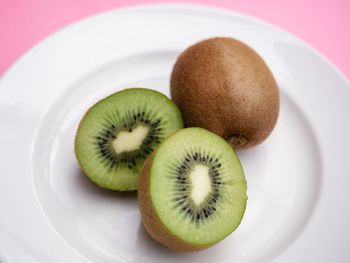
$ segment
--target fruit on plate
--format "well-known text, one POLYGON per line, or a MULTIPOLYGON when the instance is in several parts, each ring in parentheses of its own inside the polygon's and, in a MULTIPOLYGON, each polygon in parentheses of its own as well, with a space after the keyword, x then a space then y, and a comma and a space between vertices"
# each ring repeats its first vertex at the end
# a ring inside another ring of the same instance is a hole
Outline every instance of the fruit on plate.
POLYGON ((231 146, 225 140, 213 133, 201 128, 186 128, 175 133, 164 141, 147 160, 140 176, 138 196, 142 220, 146 230, 154 239, 167 247, 177 251, 195 251, 207 248, 221 241, 237 228, 241 221, 245 211, 247 199, 246 190, 246 182, 240 162, 231 146))
POLYGON ((277 121, 279 110, 279 91, 275 80, 270 70, 262 58, 251 48, 239 41, 231 38, 212 38, 198 43, 188 48, 178 57, 171 76, 171 97, 182 113, 186 126, 203 127, 223 137, 235 148, 247 148, 257 145, 266 139, 272 131, 277 121))
POLYGON ((164 95, 156 91, 142 88, 131 88, 113 94, 103 99, 90 108, 81 120, 75 139, 75 151, 76 157, 82 170, 90 179, 101 187, 116 190, 133 190, 137 189, 138 181, 138 177, 145 160, 162 141, 177 130, 183 128, 183 122, 181 114, 175 104, 164 95))

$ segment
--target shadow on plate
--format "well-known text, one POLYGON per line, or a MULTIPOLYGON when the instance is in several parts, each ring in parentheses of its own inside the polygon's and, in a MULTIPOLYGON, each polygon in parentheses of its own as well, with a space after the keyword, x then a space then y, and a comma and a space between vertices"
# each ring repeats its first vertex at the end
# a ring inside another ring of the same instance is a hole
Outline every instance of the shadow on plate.
POLYGON ((136 190, 132 191, 121 191, 111 190, 103 188, 100 187, 88 178, 79 167, 80 166, 76 165, 72 174, 72 175, 75 179, 74 181, 76 189, 84 189, 84 192, 89 195, 100 196, 106 198, 110 198, 115 197, 123 199, 133 199, 137 198, 137 192, 136 190))

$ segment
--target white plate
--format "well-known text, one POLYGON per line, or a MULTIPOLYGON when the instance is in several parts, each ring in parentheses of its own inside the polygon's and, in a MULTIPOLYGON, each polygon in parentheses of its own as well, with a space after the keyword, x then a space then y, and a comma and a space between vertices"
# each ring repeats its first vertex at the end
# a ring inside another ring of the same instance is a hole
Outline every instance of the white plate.
POLYGON ((328 62, 300 40, 270 25, 240 14, 204 7, 181 5, 151 5, 113 11, 92 17, 75 24, 53 35, 29 51, 6 73, 0 83, 0 151, 1 159, 0 198, 0 262, 75 262, 141 262, 146 263, 169 262, 236 262, 289 262, 349 262, 350 182, 349 140, 350 86, 344 77, 328 62), (140 86, 156 89, 169 95, 169 75, 178 53, 192 43, 213 36, 231 36, 246 42, 261 54, 273 71, 281 90, 281 112, 277 127, 265 143, 251 150, 239 152, 247 176, 249 201, 245 217, 239 229, 218 245, 205 251, 189 254, 181 254, 169 251, 151 240, 141 225, 135 194, 122 194, 99 189, 81 174, 73 153, 74 134, 81 116, 91 104, 109 94, 126 87, 140 86))

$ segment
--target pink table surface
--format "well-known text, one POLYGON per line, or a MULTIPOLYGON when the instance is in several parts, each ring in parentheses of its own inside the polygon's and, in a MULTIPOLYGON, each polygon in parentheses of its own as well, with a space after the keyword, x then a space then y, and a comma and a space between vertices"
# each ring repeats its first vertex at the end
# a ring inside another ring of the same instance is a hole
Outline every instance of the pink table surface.
MULTIPOLYGON (((350 0, 344 0, 230 0, 193 0, 191 1, 176 1, 180 3, 191 3, 217 6, 248 14, 269 22, 287 30, 307 42, 322 53, 330 60, 350 79, 350 0)), ((0 75, 4 73, 24 52, 44 38, 59 29, 83 18, 94 14, 116 8, 139 4, 158 3, 162 1, 140 0, 14 0, 0 0, 0 75)))

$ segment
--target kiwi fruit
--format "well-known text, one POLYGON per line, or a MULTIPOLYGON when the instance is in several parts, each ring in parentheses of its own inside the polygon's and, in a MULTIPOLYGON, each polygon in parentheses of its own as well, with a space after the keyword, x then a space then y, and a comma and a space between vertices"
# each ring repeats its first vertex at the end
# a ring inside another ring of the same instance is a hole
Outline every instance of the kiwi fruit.
POLYGON ((101 100, 89 109, 80 122, 79 126, 75 139, 75 153, 79 164, 84 173, 95 183, 104 188, 115 190, 136 190, 138 185, 138 177, 145 160, 162 141, 177 130, 183 128, 183 122, 181 114, 175 104, 164 95, 156 91, 142 88, 130 88, 113 94, 101 100))
POLYGON ((207 248, 222 240, 237 228, 241 221, 245 211, 247 198, 246 191, 246 182, 240 162, 231 146, 222 138, 213 133, 201 128, 187 128, 176 132, 165 140, 154 152, 146 162, 140 175, 138 197, 142 221, 146 230, 155 240, 173 250, 186 252, 199 250, 207 248))
POLYGON ((171 79, 171 97, 182 113, 186 126, 200 127, 205 128, 223 137, 235 148, 247 148, 257 145, 266 139, 272 131, 277 121, 279 110, 279 91, 275 79, 263 59, 251 48, 239 41, 231 38, 212 38, 197 43, 185 50, 178 58, 172 72, 171 79))

